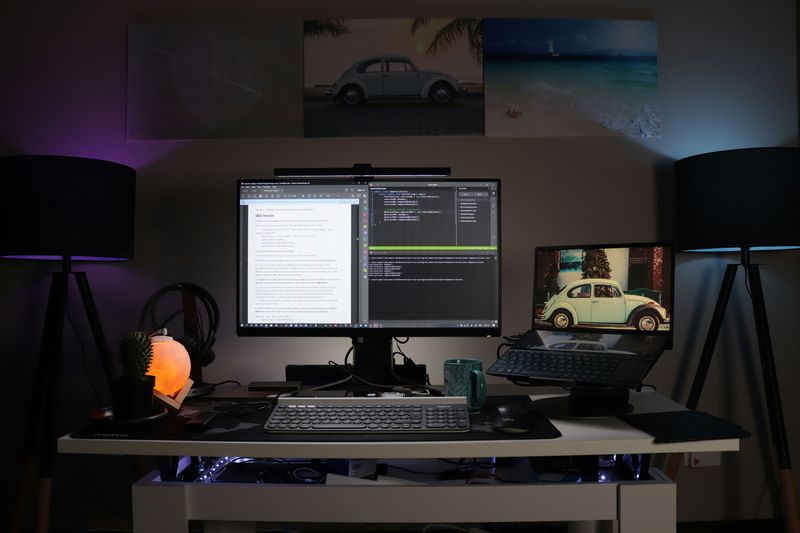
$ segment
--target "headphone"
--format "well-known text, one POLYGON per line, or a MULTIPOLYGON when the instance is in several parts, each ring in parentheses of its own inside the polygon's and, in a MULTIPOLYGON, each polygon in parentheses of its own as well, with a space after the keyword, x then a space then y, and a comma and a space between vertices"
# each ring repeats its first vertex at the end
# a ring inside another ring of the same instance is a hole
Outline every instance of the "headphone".
POLYGON ((157 330, 163 328, 179 315, 183 314, 184 324, 184 336, 176 340, 184 346, 189 354, 193 365, 206 366, 215 360, 215 354, 212 349, 219 322, 219 309, 217 303, 208 291, 195 284, 182 282, 169 285, 158 290, 146 301, 139 318, 139 330, 146 331, 145 323, 149 311, 151 330, 157 330), (180 290, 183 300, 183 304, 181 308, 171 313, 166 319, 159 321, 157 317, 157 307, 160 300, 166 293, 180 290), (203 335, 203 322, 200 317, 196 303, 198 299, 205 311, 207 329, 203 335))

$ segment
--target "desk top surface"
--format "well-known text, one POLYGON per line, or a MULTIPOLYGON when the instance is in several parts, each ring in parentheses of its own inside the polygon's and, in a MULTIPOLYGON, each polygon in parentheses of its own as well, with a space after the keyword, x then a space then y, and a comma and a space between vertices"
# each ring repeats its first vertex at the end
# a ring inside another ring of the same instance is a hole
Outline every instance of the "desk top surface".
MULTIPOLYGON (((367 459, 414 458, 509 457, 585 455, 601 455, 627 453, 662 453, 716 451, 738 451, 739 439, 727 439, 655 444, 651 436, 614 417, 595 420, 550 420, 561 433, 561 437, 550 439, 529 439, 511 438, 498 432, 496 440, 437 440, 360 442, 348 441, 304 442, 300 437, 295 441, 161 440, 131 438, 127 435, 110 432, 108 437, 79 438, 69 435, 61 437, 58 442, 58 452, 63 453, 140 455, 172 455, 316 458, 362 458, 367 459)), ((630 402, 636 413, 682 410, 680 405, 656 392, 631 392, 630 402)), ((530 395, 531 399, 543 398, 554 394, 530 395)))

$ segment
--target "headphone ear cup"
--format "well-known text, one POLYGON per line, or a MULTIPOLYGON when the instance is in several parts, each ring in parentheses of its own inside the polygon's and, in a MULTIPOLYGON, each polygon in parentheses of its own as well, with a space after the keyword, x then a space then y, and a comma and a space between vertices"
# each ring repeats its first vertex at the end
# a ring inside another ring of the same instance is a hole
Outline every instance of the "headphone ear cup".
POLYGON ((187 336, 180 339, 177 339, 186 349, 189 354, 192 364, 193 365, 206 366, 214 360, 215 354, 210 348, 204 350, 204 342, 193 336, 187 336))
POLYGON ((203 355, 201 363, 202 366, 206 366, 213 362, 216 356, 214 351, 210 348, 208 348, 203 355))
POLYGON ((193 365, 199 362, 198 359, 201 354, 199 353, 202 347, 201 342, 196 337, 192 336, 187 336, 176 340, 184 346, 187 351, 189 355, 193 365))

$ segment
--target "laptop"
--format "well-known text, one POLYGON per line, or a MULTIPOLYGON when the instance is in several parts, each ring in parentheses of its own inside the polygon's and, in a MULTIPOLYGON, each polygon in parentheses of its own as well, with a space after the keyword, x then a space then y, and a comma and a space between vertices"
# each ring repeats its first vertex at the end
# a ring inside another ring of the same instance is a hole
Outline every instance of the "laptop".
POLYGON ((487 370, 487 374, 506 377, 513 381, 544 385, 579 386, 601 386, 632 388, 638 387, 665 349, 671 348, 672 339, 674 255, 672 246, 658 243, 638 243, 609 245, 537 247, 535 252, 534 287, 531 328, 487 370))

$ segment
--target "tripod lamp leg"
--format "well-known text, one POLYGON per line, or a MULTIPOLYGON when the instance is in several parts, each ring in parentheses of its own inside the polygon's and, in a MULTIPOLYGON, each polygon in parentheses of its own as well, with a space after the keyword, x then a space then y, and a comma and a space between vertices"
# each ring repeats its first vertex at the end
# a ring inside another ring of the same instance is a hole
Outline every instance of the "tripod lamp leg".
POLYGON ((776 368, 769 330, 763 291, 758 264, 749 264, 747 270, 750 282, 758 345, 772 440, 776 451, 781 489, 781 505, 786 532, 800 533, 800 515, 795 494, 795 486, 780 394, 776 368))
MULTIPOLYGON (((701 354, 690 391, 686 406, 693 411, 697 408, 707 373, 710 367, 711 361, 731 292, 739 264, 733 263, 727 265, 723 280, 701 354)), ((682 454, 671 454, 664 473, 671 479, 675 481, 682 459, 682 454)))

